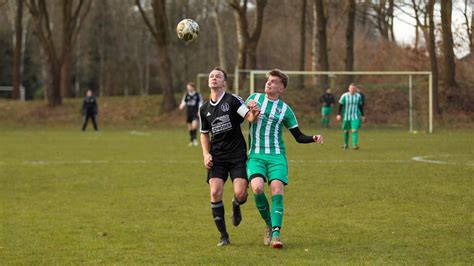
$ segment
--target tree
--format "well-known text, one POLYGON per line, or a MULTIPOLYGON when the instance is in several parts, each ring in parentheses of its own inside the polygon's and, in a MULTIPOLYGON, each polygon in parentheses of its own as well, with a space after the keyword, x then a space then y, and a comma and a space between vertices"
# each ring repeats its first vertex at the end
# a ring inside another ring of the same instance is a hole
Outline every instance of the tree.
MULTIPOLYGON (((326 31, 327 23, 327 16, 325 15, 324 4, 323 0, 314 0, 313 7, 313 15, 315 23, 314 25, 315 29, 313 31, 313 39, 316 41, 313 44, 314 57, 313 58, 313 66, 314 70, 325 71, 329 71, 329 61, 328 56, 327 37, 326 31)), ((328 87, 329 83, 327 75, 322 75, 319 85, 323 91, 328 87)))
POLYGON ((262 32, 264 11, 267 1, 268 0, 256 0, 255 25, 253 32, 250 35, 249 28, 249 22, 247 17, 248 5, 248 0, 229 0, 229 5, 234 11, 237 26, 238 46, 239 47, 236 65, 236 69, 244 69, 248 68, 253 69, 257 68, 257 46, 262 32))
POLYGON ((468 37, 470 52, 471 54, 474 53, 474 39, 473 35, 474 27, 474 0, 464 0, 464 9, 462 10, 463 16, 465 20, 466 32, 468 37), (471 21, 469 21, 468 6, 469 6, 468 2, 471 2, 471 21))
POLYGON ((225 55, 225 46, 224 35, 223 30, 221 25, 220 16, 221 1, 219 0, 213 0, 214 13, 213 15, 214 23, 216 28, 217 38, 217 44, 218 52, 219 64, 222 68, 227 69, 227 61, 225 55))
POLYGON ((454 96, 452 94, 452 89, 458 87, 455 77, 455 68, 454 54, 453 47, 454 49, 453 39, 451 27, 452 0, 441 1, 441 10, 442 30, 443 48, 444 70, 443 72, 445 93, 449 102, 454 96))
MULTIPOLYGON (((307 0, 302 0, 300 20, 300 47, 299 51, 300 51, 299 65, 299 69, 300 71, 304 71, 305 70, 306 40, 306 18, 307 0)), ((304 88, 304 78, 305 77, 301 76, 300 81, 300 86, 304 88)))
POLYGON ((62 104, 62 97, 66 97, 71 95, 70 82, 70 72, 73 56, 74 49, 79 31, 80 31, 82 24, 90 9, 92 0, 65 0, 61 1, 62 29, 61 41, 59 47, 55 42, 46 0, 30 0, 26 3, 34 21, 34 33, 39 40, 45 54, 48 71, 47 72, 47 97, 49 106, 56 106, 62 104))
POLYGON ((436 52, 435 29, 434 14, 434 10, 435 0, 429 0, 427 7, 428 20, 429 20, 428 38, 425 38, 428 43, 427 45, 429 53, 431 69, 432 73, 433 84, 433 105, 434 111, 440 114, 441 112, 439 105, 439 91, 438 86, 439 88, 438 82, 439 78, 437 56, 436 52))
MULTIPOLYGON (((345 67, 345 71, 353 71, 354 67, 353 68, 354 62, 354 41, 355 27, 356 5, 356 0, 348 0, 348 12, 346 32, 346 50, 345 67)), ((352 81, 353 75, 348 75, 346 81, 346 88, 352 81)))
POLYGON ((22 81, 22 57, 23 51, 22 47, 24 47, 23 37, 24 33, 23 26, 23 12, 24 0, 17 0, 16 11, 14 27, 15 29, 14 34, 15 36, 13 44, 14 46, 14 51, 12 81, 13 88, 12 99, 19 99, 20 95, 20 88, 22 81))
POLYGON ((176 100, 174 96, 174 90, 172 84, 172 68, 169 51, 170 49, 170 42, 168 28, 169 30, 166 9, 166 0, 153 0, 151 4, 155 24, 154 27, 148 18, 140 3, 140 0, 136 0, 136 5, 139 9, 145 23, 149 29, 157 44, 159 67, 159 74, 160 78, 159 81, 163 94, 163 100, 161 106, 161 112, 166 113, 174 110, 177 106, 176 100))

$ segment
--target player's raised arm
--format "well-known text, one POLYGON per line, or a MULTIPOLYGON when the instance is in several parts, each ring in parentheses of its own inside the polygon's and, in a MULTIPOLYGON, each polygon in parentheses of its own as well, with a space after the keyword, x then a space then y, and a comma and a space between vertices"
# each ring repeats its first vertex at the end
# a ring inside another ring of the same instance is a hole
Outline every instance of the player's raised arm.
POLYGON ((323 139, 322 135, 317 135, 309 136, 302 133, 298 126, 297 127, 291 128, 290 131, 295 139, 298 143, 310 143, 315 142, 321 144, 323 144, 323 139))

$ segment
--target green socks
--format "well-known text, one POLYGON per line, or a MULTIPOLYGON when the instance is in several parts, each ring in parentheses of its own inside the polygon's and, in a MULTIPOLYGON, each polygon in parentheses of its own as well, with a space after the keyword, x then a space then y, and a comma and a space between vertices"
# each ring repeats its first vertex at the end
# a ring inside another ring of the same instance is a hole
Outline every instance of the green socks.
POLYGON ((348 146, 349 137, 349 133, 346 129, 343 134, 344 136, 344 145, 347 146, 348 146))
POLYGON ((352 134, 352 146, 355 147, 358 145, 358 131, 353 131, 352 134))
POLYGON ((283 195, 277 194, 272 196, 272 210, 271 214, 272 230, 273 231, 272 236, 279 236, 280 234, 280 230, 282 225, 283 215, 284 206, 283 203, 283 195))
POLYGON ((267 199, 264 193, 260 193, 262 194, 254 194, 254 198, 256 205, 257 208, 261 216, 266 223, 270 228, 272 225, 270 215, 269 204, 267 199))

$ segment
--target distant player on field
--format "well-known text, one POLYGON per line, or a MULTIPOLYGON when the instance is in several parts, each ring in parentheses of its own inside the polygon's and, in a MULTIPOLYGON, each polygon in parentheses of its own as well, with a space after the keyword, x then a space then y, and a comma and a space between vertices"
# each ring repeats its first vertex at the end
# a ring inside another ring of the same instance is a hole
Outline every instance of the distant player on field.
POLYGON ((322 104, 321 115, 322 119, 321 120, 321 124, 323 128, 329 128, 330 120, 330 118, 332 114, 332 110, 334 103, 335 105, 335 100, 334 96, 331 92, 331 88, 327 88, 325 93, 321 95, 320 100, 320 101, 323 105, 322 104))
POLYGON ((255 93, 249 96, 246 102, 250 107, 256 104, 260 107, 260 114, 256 123, 250 124, 250 143, 249 158, 247 162, 247 173, 254 194, 254 198, 256 206, 266 224, 264 239, 264 245, 272 245, 273 248, 281 249, 283 244, 280 238, 280 233, 284 211, 283 202, 284 186, 288 184, 288 166, 282 134, 282 130, 283 126, 288 128, 298 143, 323 143, 323 139, 321 135, 307 136, 300 131, 296 117, 291 108, 284 102, 280 98, 285 91, 288 84, 289 79, 287 75, 278 69, 273 69, 267 75, 267 81, 265 87, 265 93, 255 93), (268 182, 271 190, 272 207, 270 211, 269 203, 264 193, 264 182, 268 182))
POLYGON ((97 121, 96 118, 98 113, 98 109, 97 102, 96 98, 94 97, 91 89, 86 90, 86 96, 83 101, 82 109, 83 121, 82 131, 86 130, 89 119, 91 119, 94 127, 94 131, 98 131, 97 121))
POLYGON ((204 103, 200 108, 201 134, 201 144, 203 153, 204 165, 208 170, 207 181, 210 187, 211 207, 213 217, 218 230, 222 236, 217 246, 225 246, 230 244, 229 237, 226 227, 222 197, 225 183, 229 175, 233 183, 234 197, 232 202, 233 210, 232 222, 234 226, 238 226, 242 220, 240 206, 246 202, 247 198, 247 189, 248 183, 246 173, 246 144, 241 129, 240 125, 245 119, 251 122, 255 121, 260 111, 254 106, 247 107, 241 98, 225 91, 227 84, 227 74, 225 70, 217 67, 212 70, 209 75, 208 84, 211 91, 210 100, 204 103))
POLYGON ((181 103, 179 107, 181 110, 187 107, 187 111, 186 120, 188 129, 190 136, 190 142, 188 146, 198 146, 197 137, 197 132, 198 120, 199 108, 202 104, 202 99, 201 95, 197 92, 195 87, 195 83, 189 82, 186 86, 187 91, 184 95, 182 99, 181 103))
POLYGON ((349 130, 353 131, 352 132, 352 149, 359 149, 358 142, 358 131, 362 122, 366 120, 365 119, 363 107, 364 105, 362 96, 357 91, 357 87, 353 82, 349 86, 348 91, 341 96, 339 100, 339 109, 337 117, 337 121, 341 121, 342 117, 342 126, 344 137, 344 142, 343 149, 347 149, 349 140, 349 130))

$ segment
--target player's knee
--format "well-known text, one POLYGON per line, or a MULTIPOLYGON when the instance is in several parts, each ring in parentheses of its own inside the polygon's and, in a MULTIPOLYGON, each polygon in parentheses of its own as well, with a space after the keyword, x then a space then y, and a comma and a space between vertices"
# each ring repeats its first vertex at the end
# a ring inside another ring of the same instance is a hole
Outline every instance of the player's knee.
POLYGON ((348 130, 345 130, 342 132, 347 133, 348 133, 348 130))
POLYGON ((211 191, 211 198, 213 201, 218 200, 220 200, 222 197, 223 191, 218 189, 214 189, 212 190, 211 191))
POLYGON ((359 130, 355 129, 352 129, 352 132, 357 132, 359 130))
POLYGON ((248 194, 247 193, 245 189, 244 191, 240 191, 235 193, 235 197, 239 203, 243 203, 246 202, 248 194))
POLYGON ((256 194, 260 194, 264 193, 264 187, 262 186, 252 186, 253 193, 256 194))

